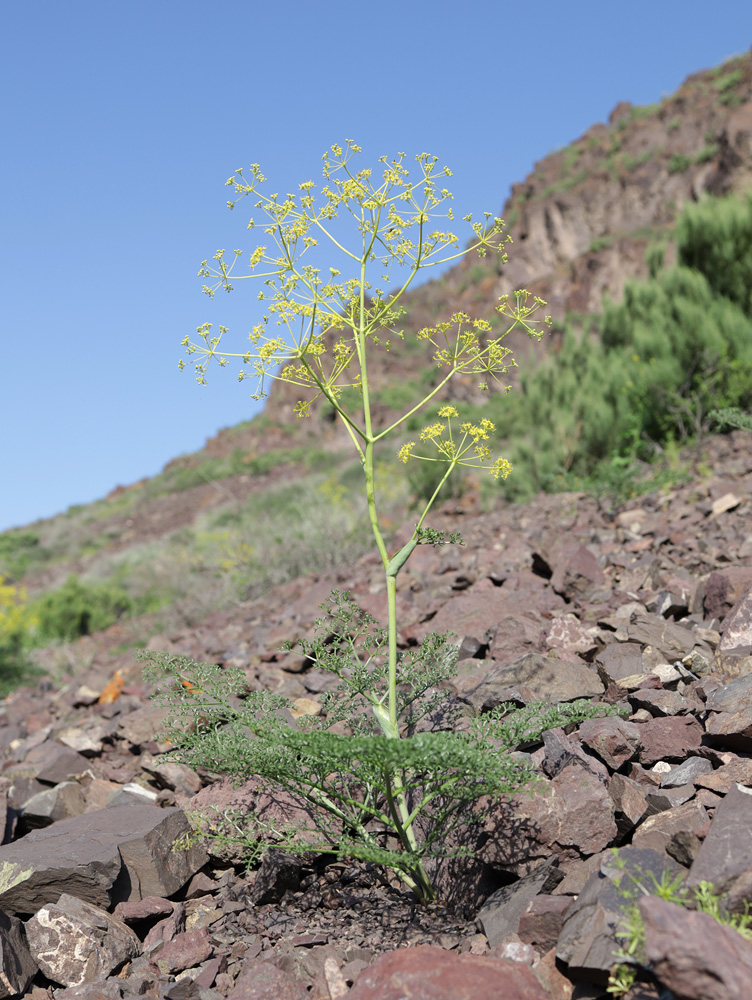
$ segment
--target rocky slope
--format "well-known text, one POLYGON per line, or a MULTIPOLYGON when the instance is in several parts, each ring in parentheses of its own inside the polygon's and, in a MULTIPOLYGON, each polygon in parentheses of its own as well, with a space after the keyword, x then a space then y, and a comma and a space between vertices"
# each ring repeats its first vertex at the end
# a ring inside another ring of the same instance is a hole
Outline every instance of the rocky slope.
MULTIPOLYGON (((164 717, 131 654, 119 651, 125 634, 120 626, 69 647, 71 673, 61 683, 17 691, 0 712, 0 799, 5 831, 0 852, 0 928, 3 995, 72 997, 280 998, 463 997, 512 996, 534 1000, 601 997, 616 954, 615 931, 628 903, 613 886, 620 870, 611 847, 626 870, 715 883, 736 912, 752 901, 748 831, 752 816, 752 435, 739 432, 708 442, 687 483, 607 513, 586 497, 567 493, 480 514, 467 507, 446 505, 438 522, 464 533, 464 547, 419 549, 400 578, 401 642, 410 646, 431 630, 454 630, 461 648, 457 674, 446 690, 465 716, 484 712, 505 700, 566 702, 582 695, 624 707, 628 715, 587 721, 574 731, 554 730, 524 752, 541 776, 535 793, 484 805, 472 859, 434 872, 442 902, 422 910, 376 867, 272 851, 250 872, 214 843, 185 844, 186 812, 232 806, 248 817, 289 817, 295 804, 249 781, 238 788, 170 760, 158 736, 164 717)), ((294 581, 238 609, 214 614, 196 628, 152 636, 149 647, 243 669, 250 686, 286 694, 295 714, 317 712, 329 679, 299 654, 279 652, 282 642, 307 635, 330 588, 349 589, 363 608, 383 615, 382 575, 376 559, 367 555, 355 566, 294 581)), ((637 997, 732 998, 748 995, 752 974, 752 944, 708 918, 647 896, 640 904, 649 935, 637 997)))

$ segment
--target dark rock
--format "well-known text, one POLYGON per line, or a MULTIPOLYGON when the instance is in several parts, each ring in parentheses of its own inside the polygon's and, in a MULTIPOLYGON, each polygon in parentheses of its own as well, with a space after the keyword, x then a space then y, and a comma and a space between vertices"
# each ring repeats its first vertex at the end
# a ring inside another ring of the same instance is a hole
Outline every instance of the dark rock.
POLYGON ((584 752, 582 748, 577 741, 567 736, 562 728, 558 727, 543 733, 544 756, 541 764, 541 768, 548 778, 553 778, 566 767, 575 762, 580 764, 604 781, 608 779, 608 770, 600 760, 584 752))
MULTIPOLYGON (((752 840, 748 834, 752 825, 752 791, 736 784, 716 808, 709 830, 690 870, 688 885, 695 886, 703 881, 712 883, 718 893, 732 892, 735 884, 741 880, 749 881, 752 871, 752 840)), ((752 904, 752 894, 748 898, 752 904)))
POLYGON ((603 782, 578 764, 571 764, 563 769, 547 786, 530 797, 521 792, 512 798, 514 838, 509 836, 508 823, 497 828, 494 824, 489 830, 489 838, 479 851, 479 857, 491 866, 525 875, 538 863, 556 853, 562 862, 597 853, 609 845, 617 833, 613 805, 603 782))
POLYGON ((619 773, 612 775, 608 787, 614 807, 619 839, 624 840, 639 823, 648 811, 648 804, 644 788, 628 777, 619 773))
POLYGON ((752 583, 752 567, 736 566, 711 572, 705 586, 704 607, 706 617, 724 619, 744 596, 752 583))
POLYGON ((600 677, 605 685, 616 683, 624 678, 645 673, 645 667, 643 663, 641 646, 635 642, 611 642, 595 656, 595 663, 600 677))
POLYGON ((549 864, 544 864, 511 885, 500 888, 488 898, 478 913, 476 920, 478 928, 485 934, 491 948, 495 948, 504 940, 518 933, 520 920, 532 900, 540 893, 550 893, 565 875, 559 868, 549 864))
POLYGON ((540 951, 546 952, 555 947, 562 929, 566 913, 573 901, 571 897, 541 893, 531 900, 520 919, 518 933, 521 940, 534 946, 540 951))
POLYGON ((138 900, 117 903, 113 915, 127 924, 137 923, 157 917, 161 917, 171 914, 175 908, 175 904, 164 898, 153 896, 148 896, 138 900))
POLYGON ((710 713, 706 723, 706 730, 714 743, 737 750, 746 751, 752 750, 752 674, 747 674, 739 677, 723 687, 717 688, 707 697, 706 706, 710 713))
POLYGON ((603 686, 594 670, 583 663, 573 664, 556 658, 530 653, 513 662, 505 664, 490 671, 483 681, 466 699, 477 709, 485 712, 505 701, 504 692, 517 686, 523 686, 531 690, 535 698, 553 703, 571 701, 578 698, 595 696, 603 693, 603 686))
POLYGON ((654 896, 646 896, 638 903, 645 927, 645 956, 660 983, 682 1000, 738 1000, 752 995, 752 946, 733 929, 720 924, 708 914, 690 911, 654 896))
POLYGON ((713 772, 712 762, 706 758, 691 756, 684 763, 672 768, 670 772, 661 775, 661 788, 672 788, 691 783, 696 783, 698 778, 713 772))
POLYGON ((721 639, 717 652, 723 653, 739 647, 752 646, 752 584, 749 584, 738 596, 735 603, 724 619, 721 629, 721 639))
MULTIPOLYGON (((413 1000, 497 1000, 502 996, 507 1000, 550 1000, 550 996, 526 965, 485 956, 459 955, 434 946, 427 945, 399 949, 377 958, 370 967, 362 972, 348 995, 348 1000, 403 1000, 406 996, 413 1000)), ((233 1000, 247 1000, 242 998, 231 995, 233 1000)))
POLYGON ((106 907, 122 899, 138 899, 145 895, 169 895, 177 891, 206 861, 206 854, 197 846, 182 851, 174 848, 175 841, 191 829, 181 810, 135 805, 116 807, 63 820, 45 829, 34 831, 19 841, 0 847, 0 905, 12 913, 29 914, 58 899, 63 891, 96 906, 106 907))
POLYGON ((683 831, 704 836, 708 828, 709 818, 707 811, 701 803, 694 800, 666 809, 644 819, 635 832, 632 839, 632 845, 636 848, 658 851, 666 851, 674 835, 683 831))
POLYGON ((36 963, 30 952, 22 923, 17 917, 0 912, 0 998, 10 997, 25 993, 38 968, 36 963))
POLYGON ((104 979, 126 961, 140 954, 141 948, 138 938, 124 923, 101 909, 63 892, 56 903, 44 906, 26 922, 26 935, 30 950, 43 973, 53 981, 69 987, 104 979))
POLYGON ((746 758, 741 758, 725 764, 713 771, 695 778, 695 785, 699 788, 704 788, 726 795, 736 783, 752 787, 752 759, 746 758))
POLYGON ((620 946, 615 935, 632 901, 627 891, 631 877, 649 886, 651 873, 659 881, 665 872, 674 875, 684 871, 674 860, 659 852, 626 847, 618 850, 618 860, 611 855, 604 858, 599 870, 591 876, 577 899, 568 910, 556 949, 556 957, 568 965, 570 975, 605 984, 611 967, 617 962, 620 946), (624 890, 619 888, 619 881, 625 880, 624 890))
POLYGON ((606 578, 595 556, 583 545, 572 545, 564 549, 556 560, 551 582, 553 590, 569 600, 587 601, 592 599, 594 593, 605 586, 606 578))
POLYGON ((279 901, 286 891, 295 891, 299 889, 305 860, 298 855, 292 855, 276 849, 270 849, 264 855, 260 867, 256 873, 250 897, 251 901, 255 906, 279 901))

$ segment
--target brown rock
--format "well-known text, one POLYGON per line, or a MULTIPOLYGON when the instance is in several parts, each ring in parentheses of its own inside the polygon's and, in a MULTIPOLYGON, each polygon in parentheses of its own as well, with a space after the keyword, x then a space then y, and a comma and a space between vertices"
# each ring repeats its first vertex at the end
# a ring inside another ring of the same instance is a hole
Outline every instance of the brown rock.
POLYGON ((735 566, 711 572, 705 586, 704 607, 706 617, 724 619, 741 599, 752 584, 752 567, 735 566))
POLYGON ((429 945, 399 949, 381 956, 362 972, 348 995, 348 1000, 403 1000, 408 997, 412 1000, 500 1000, 550 1000, 550 996, 527 965, 484 956, 460 955, 429 945))
POLYGON ((0 912, 0 998, 24 994, 37 971, 37 965, 29 950, 25 933, 21 921, 16 917, 0 912))
POLYGON ((730 762, 709 773, 701 775, 695 779, 696 786, 700 788, 706 788, 722 794, 728 793, 734 785, 738 783, 747 786, 752 786, 752 759, 742 758, 730 762))
POLYGON ((661 760, 683 762, 691 750, 695 750, 701 746, 703 732, 702 727, 698 721, 692 717, 675 716, 652 719, 640 725, 641 748, 639 752, 639 760, 645 766, 650 766, 661 760))
POLYGON ((157 952, 152 956, 152 960, 163 975, 169 973, 175 974, 186 969, 193 968, 210 958, 213 952, 212 946, 209 940, 209 932, 205 926, 197 930, 184 932, 177 935, 169 941, 157 952))
POLYGON ((528 905, 520 919, 518 933, 521 940, 534 946, 540 951, 546 952, 555 947, 563 926, 565 915, 573 900, 567 896, 538 894, 528 905))
POLYGON ((530 689, 536 699, 557 703, 598 695, 603 692, 603 686, 595 671, 584 663, 574 664, 550 656, 546 657, 530 653, 513 662, 505 664, 492 670, 483 681, 466 699, 480 711, 488 710, 505 701, 504 695, 509 689, 520 686, 530 689))
POLYGON ((640 743, 642 727, 615 716, 587 720, 580 724, 578 734, 580 741, 596 753, 611 770, 617 770, 637 753, 640 743))
POLYGON ((575 545, 565 549, 557 559, 551 581, 552 588, 568 600, 588 601, 592 599, 595 591, 604 588, 607 580, 593 553, 583 545, 575 545))
POLYGON ((681 1000, 737 1000, 752 996, 752 946, 733 929, 720 924, 707 914, 690 911, 654 896, 642 897, 638 904, 645 924, 645 953, 654 973, 662 984, 681 1000))
POLYGON ((268 961, 255 961, 249 970, 243 972, 228 996, 227 1000, 307 1000, 309 995, 304 983, 297 980, 268 961))
POLYGON ((571 764, 563 769, 549 784, 547 790, 542 789, 531 797, 521 793, 512 798, 514 836, 510 836, 508 823, 495 829, 491 812, 487 828, 490 836, 479 852, 479 857, 492 866, 522 874, 531 870, 531 866, 555 853, 564 861, 598 853, 610 844, 617 834, 613 805, 605 785, 589 771, 577 764, 571 764))
POLYGON ((55 902, 63 891, 104 909, 118 899, 137 899, 144 895, 169 895, 177 891, 206 861, 206 854, 196 846, 183 850, 174 849, 175 841, 190 830, 186 817, 180 810, 137 805, 115 807, 66 819, 31 833, 17 841, 0 847, 0 905, 10 912, 22 914, 34 913, 47 903, 55 902))
POLYGON ((26 924, 26 935, 30 950, 40 968, 49 979, 69 987, 104 979, 126 961, 141 953, 139 938, 126 925, 103 910, 63 892, 56 903, 42 907, 26 924))
POLYGON ((752 584, 750 582, 738 596, 732 608, 725 616, 721 629, 721 639, 717 650, 721 653, 740 647, 752 646, 752 584))
POLYGON ((618 850, 618 860, 611 854, 605 855, 599 870, 591 876, 577 899, 568 909, 556 949, 557 958, 568 965, 570 974, 603 983, 607 980, 609 971, 617 960, 619 949, 616 933, 632 901, 619 886, 620 880, 627 880, 627 887, 631 876, 644 883, 647 878, 649 884, 651 872, 659 881, 665 871, 672 875, 683 872, 678 864, 661 852, 625 847, 618 850))
MULTIPOLYGON (((752 824, 752 790, 737 785, 731 789, 716 809, 709 830, 690 870, 688 885, 695 886, 703 881, 711 882, 718 893, 730 892, 740 879, 748 879, 752 871, 752 840, 749 835, 752 824)), ((752 904, 752 895, 748 900, 752 904)))
POLYGON ((642 822, 633 835, 632 844, 635 848, 666 851, 674 835, 683 831, 690 831, 696 835, 705 834, 709 819, 707 811, 699 802, 692 801, 667 809, 650 816, 642 822))

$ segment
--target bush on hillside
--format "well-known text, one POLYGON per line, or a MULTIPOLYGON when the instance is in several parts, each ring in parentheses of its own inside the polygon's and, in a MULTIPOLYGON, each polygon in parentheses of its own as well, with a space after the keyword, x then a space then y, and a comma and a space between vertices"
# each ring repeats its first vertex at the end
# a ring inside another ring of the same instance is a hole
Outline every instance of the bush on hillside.
POLYGON ((134 613, 136 609, 134 599, 121 587, 111 583, 88 584, 71 575, 62 586, 40 598, 34 608, 39 625, 39 638, 44 641, 59 639, 71 641, 104 629, 120 619, 134 613))

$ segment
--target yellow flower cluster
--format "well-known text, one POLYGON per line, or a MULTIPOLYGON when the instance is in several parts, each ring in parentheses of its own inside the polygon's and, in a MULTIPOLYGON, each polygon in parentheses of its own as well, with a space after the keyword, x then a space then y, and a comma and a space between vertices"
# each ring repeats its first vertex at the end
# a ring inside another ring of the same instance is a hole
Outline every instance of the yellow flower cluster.
POLYGON ((398 458, 405 464, 413 457, 426 461, 445 461, 453 465, 462 465, 470 467, 486 467, 495 479, 506 478, 511 471, 511 465, 506 459, 500 458, 490 467, 485 465, 491 458, 491 449, 481 442, 489 440, 496 427, 491 420, 483 417, 477 425, 467 421, 460 425, 461 438, 457 442, 453 439, 451 420, 460 416, 457 410, 452 404, 439 408, 438 415, 442 419, 424 427, 419 436, 421 442, 433 442, 439 454, 439 458, 413 454, 416 444, 415 440, 405 444, 398 450, 398 458))
POLYGON ((38 624, 36 617, 27 606, 27 593, 23 586, 6 583, 4 577, 0 575, 0 647, 6 644, 11 640, 26 633, 38 624))

